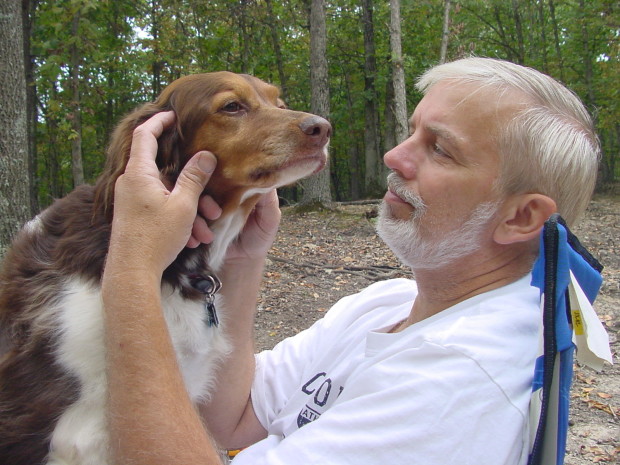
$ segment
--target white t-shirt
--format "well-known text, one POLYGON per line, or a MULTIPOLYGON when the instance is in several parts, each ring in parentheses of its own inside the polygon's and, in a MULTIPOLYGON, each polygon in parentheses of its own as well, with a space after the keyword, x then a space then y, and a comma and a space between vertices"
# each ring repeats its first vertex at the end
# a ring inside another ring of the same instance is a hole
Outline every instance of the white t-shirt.
POLYGON ((392 335, 386 331, 408 315, 417 293, 415 281, 399 279, 376 283, 359 293, 342 299, 319 321, 302 333, 257 356, 257 369, 252 391, 252 400, 257 417, 268 432, 268 437, 245 450, 234 459, 234 465, 285 464, 291 465, 330 464, 513 465, 526 463, 528 451, 528 411, 540 323, 539 294, 528 275, 515 283, 472 298, 392 335))

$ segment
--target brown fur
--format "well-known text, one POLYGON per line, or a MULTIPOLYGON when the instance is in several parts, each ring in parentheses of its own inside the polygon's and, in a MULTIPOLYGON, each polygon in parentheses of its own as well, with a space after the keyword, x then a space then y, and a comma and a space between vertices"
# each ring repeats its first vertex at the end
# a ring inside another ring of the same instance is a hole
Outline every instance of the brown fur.
MULTIPOLYGON (((79 382, 54 360, 55 340, 59 328, 57 320, 58 304, 66 278, 76 275, 98 287, 103 268, 109 241, 115 182, 124 171, 128 159, 133 130, 152 115, 163 110, 175 110, 177 123, 160 137, 157 164, 165 178, 173 185, 188 158, 199 150, 210 150, 219 160, 206 192, 214 197, 225 213, 241 208, 247 215, 254 206, 257 196, 252 196, 241 205, 240 199, 249 187, 269 187, 279 170, 305 159, 316 159, 321 168, 325 161, 322 151, 331 130, 326 121, 313 115, 283 109, 277 89, 253 77, 223 72, 190 76, 176 81, 167 87, 156 102, 146 104, 125 118, 116 129, 111 139, 105 168, 95 186, 81 186, 66 197, 57 201, 40 215, 38 225, 24 228, 5 257, 0 275, 0 463, 19 465, 43 464, 48 452, 50 435, 58 417, 79 395, 79 382), (239 113, 226 111, 226 103, 237 102, 245 109, 239 113)), ((209 246, 203 245, 196 249, 185 249, 164 274, 164 280, 176 288, 184 287, 179 277, 182 273, 199 273, 208 270, 209 246), (187 270, 188 262, 195 268, 187 270)), ((199 298, 198 293, 191 287, 181 289, 185 298, 199 298)))

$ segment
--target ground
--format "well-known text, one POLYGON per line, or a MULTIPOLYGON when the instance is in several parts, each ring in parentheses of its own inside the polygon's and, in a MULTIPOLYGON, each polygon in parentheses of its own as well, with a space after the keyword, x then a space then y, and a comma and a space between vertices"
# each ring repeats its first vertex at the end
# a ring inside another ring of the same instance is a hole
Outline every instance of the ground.
MULTIPOLYGON (((358 205, 336 205, 334 211, 298 215, 289 207, 283 208, 283 219, 278 237, 270 253, 260 299, 256 326, 257 350, 270 348, 279 341, 304 329, 323 315, 326 310, 341 297, 358 291, 377 280, 410 275, 377 236, 374 227, 375 204, 358 205)), ((616 365, 606 364, 601 373, 576 365, 571 398, 570 426, 565 465, 588 465, 594 463, 620 463, 620 364, 616 358, 616 365)), ((574 231, 582 242, 605 267, 603 286, 594 307, 609 333, 612 352, 617 358, 620 348, 620 236, 620 198, 616 196, 602 196, 594 199, 589 208, 586 217, 574 231)))

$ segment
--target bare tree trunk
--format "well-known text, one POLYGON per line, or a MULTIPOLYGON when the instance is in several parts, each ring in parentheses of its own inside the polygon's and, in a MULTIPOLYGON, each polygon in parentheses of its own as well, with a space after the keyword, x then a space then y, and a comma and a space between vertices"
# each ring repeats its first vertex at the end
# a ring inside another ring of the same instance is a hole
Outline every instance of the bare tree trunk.
POLYGON ((386 81, 384 117, 384 127, 383 150, 385 154, 387 152, 397 145, 395 132, 396 126, 394 110, 395 103, 394 100, 394 86, 392 70, 391 67, 387 73, 388 73, 386 81))
POLYGON ((523 29, 521 15, 519 8, 519 0, 512 0, 512 12, 515 23, 515 27, 517 39, 518 59, 518 64, 525 65, 525 42, 523 33, 523 29))
POLYGON ((240 32, 241 30, 240 39, 240 51, 241 73, 251 73, 252 71, 250 64, 250 40, 248 29, 248 0, 242 0, 235 3, 231 10, 233 17, 237 22, 240 32))
POLYGON ((26 109, 28 117, 28 168, 30 192, 30 212, 33 217, 39 210, 39 206, 37 192, 37 180, 36 171, 37 149, 35 136, 36 134, 37 114, 36 99, 36 85, 34 71, 34 58, 31 54, 30 43, 31 32, 35 16, 34 14, 37 2, 38 1, 22 0, 22 14, 23 36, 24 60, 26 83, 27 100, 26 109))
POLYGON ((28 168, 28 127, 26 81, 24 62, 22 9, 21 0, 5 0, 0 3, 0 75, 0 147, 0 257, 3 256, 13 237, 22 225, 30 216, 30 194, 28 168))
POLYGON ((440 63, 445 63, 447 58, 447 53, 449 38, 450 22, 450 18, 451 0, 444 0, 444 16, 443 25, 441 46, 440 55, 440 63))
MULTIPOLYGON (((353 136, 348 148, 349 172, 349 194, 351 199, 356 200, 362 197, 362 188, 361 183, 362 179, 360 162, 361 158, 359 143, 359 137, 353 136)), ((347 106, 348 123, 353 127, 355 127, 355 122, 356 114, 353 103, 350 80, 351 78, 350 74, 344 73, 343 77, 345 84, 345 91, 347 106)))
POLYGON ((406 93, 404 71, 401 42, 400 0, 390 0, 391 19, 390 20, 390 36, 391 56, 393 80, 394 92, 394 105, 395 127, 396 143, 398 144, 405 140, 408 136, 408 117, 406 105, 406 93))
POLYGON ((284 71, 284 64, 281 49, 279 36, 278 32, 277 21, 274 15, 271 0, 266 0, 268 16, 267 20, 271 35, 272 43, 276 59, 276 64, 278 71, 282 96, 285 101, 287 101, 288 95, 288 90, 287 77, 284 71))
POLYGON ((159 0, 151 0, 151 35, 153 38, 153 52, 152 75, 152 100, 156 100, 162 90, 161 73, 164 65, 161 60, 161 55, 159 42, 160 28, 159 17, 161 6, 159 0))
MULTIPOLYGON (((310 29, 310 72, 311 94, 311 112, 329 119, 330 110, 329 95, 328 67, 326 55, 326 29, 325 6, 324 0, 311 0, 309 17, 310 29)), ((331 205, 330 176, 329 164, 323 171, 302 181, 303 191, 300 203, 303 205, 318 204, 331 205)))
MULTIPOLYGON (((84 174, 82 158, 82 136, 80 98, 79 76, 80 72, 80 56, 77 43, 73 42, 71 49, 71 63, 72 111, 71 124, 73 135, 71 144, 72 150, 72 167, 73 183, 74 187, 84 184, 84 174)), ((78 37, 79 31, 80 12, 76 10, 72 23, 72 33, 74 38, 78 37)))
POLYGON ((540 25, 541 35, 541 44, 540 48, 542 52, 541 54, 542 62, 542 71, 549 75, 548 63, 547 46, 546 24, 545 11, 545 7, 544 2, 539 2, 538 16, 540 25))
POLYGON ((381 183, 381 163, 379 133, 379 125, 377 96, 375 84, 375 77, 377 73, 374 40, 373 13, 373 0, 362 0, 362 18, 364 33, 364 45, 365 59, 364 74, 365 90, 365 129, 364 134, 365 168, 364 190, 366 196, 375 196, 382 190, 381 183))
POLYGON ((563 59, 560 45, 559 28, 555 14, 555 5, 553 0, 549 0, 549 4, 550 16, 553 28, 555 45, 556 53, 558 59, 559 67, 559 76, 561 81, 564 81, 564 72, 563 59))
POLYGON ((579 10, 582 16, 581 21, 583 56, 584 72, 586 91, 586 101, 588 108, 596 119, 596 102, 593 81, 593 58, 587 26, 586 15, 585 10, 586 8, 584 0, 579 0, 579 10))

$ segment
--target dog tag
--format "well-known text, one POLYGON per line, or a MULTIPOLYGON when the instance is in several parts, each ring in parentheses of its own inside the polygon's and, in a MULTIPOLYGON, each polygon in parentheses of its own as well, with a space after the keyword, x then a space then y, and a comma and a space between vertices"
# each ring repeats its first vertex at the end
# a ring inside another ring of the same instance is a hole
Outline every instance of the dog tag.
POLYGON ((213 297, 205 299, 205 310, 207 318, 207 324, 209 327, 213 326, 218 327, 219 323, 216 310, 213 301, 213 297))
POLYGON ((204 302, 205 306, 206 322, 209 327, 219 325, 219 321, 214 303, 215 295, 221 287, 222 283, 216 275, 209 274, 205 276, 203 275, 193 277, 191 281, 192 287, 206 296, 204 302))

